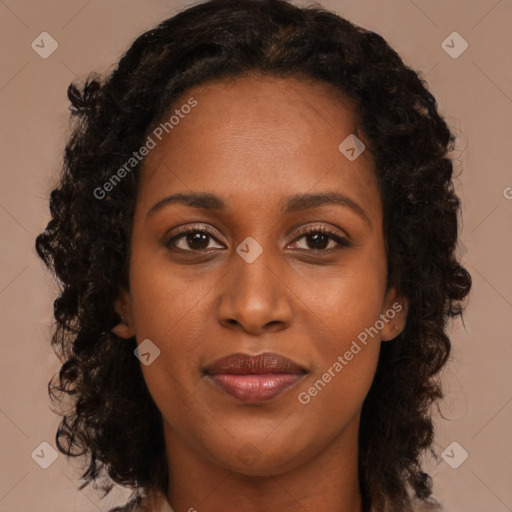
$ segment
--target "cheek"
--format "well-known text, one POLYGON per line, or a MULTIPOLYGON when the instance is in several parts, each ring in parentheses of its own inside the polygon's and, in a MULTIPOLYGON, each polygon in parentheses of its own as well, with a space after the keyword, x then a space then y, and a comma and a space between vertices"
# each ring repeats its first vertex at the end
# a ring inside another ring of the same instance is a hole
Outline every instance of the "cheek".
POLYGON ((207 271, 202 276, 198 276, 198 270, 187 274, 185 270, 171 264, 164 250, 155 253, 149 244, 143 245, 134 243, 130 271, 130 288, 132 300, 134 325, 137 337, 141 340, 147 338, 158 340, 172 339, 178 337, 184 326, 193 331, 195 326, 199 328, 196 322, 191 322, 190 318, 195 318, 213 283, 207 271))
POLYGON ((377 259, 371 256, 365 258, 363 254, 356 254, 344 265, 332 270, 320 280, 312 276, 299 280, 297 292, 306 307, 305 311, 309 316, 309 320, 305 319, 304 324, 320 330, 322 336, 316 336, 311 331, 311 339, 315 340, 315 347, 322 355, 322 360, 326 363, 336 355, 347 350, 353 340, 359 337, 364 339, 364 333, 378 321, 381 313, 385 291, 385 278, 386 268, 381 259, 377 259))
POLYGON ((312 314, 309 322, 304 322, 310 327, 316 325, 316 333, 311 330, 308 337, 313 341, 310 348, 314 363, 310 377, 298 391, 297 399, 314 421, 326 422, 333 427, 347 422, 360 408, 371 386, 377 366, 380 351, 381 337, 379 320, 381 312, 383 286, 378 274, 374 274, 369 269, 361 274, 353 273, 336 280, 331 280, 328 289, 318 296, 316 308, 318 315, 312 314), (325 308, 319 307, 322 296, 325 308))
POLYGON ((360 255, 358 259, 345 267, 339 269, 323 282, 323 286, 314 285, 314 280, 302 281, 305 310, 309 318, 304 320, 304 324, 309 331, 308 336, 312 343, 311 350, 314 363, 311 377, 300 390, 303 394, 300 402, 316 414, 328 413, 333 418, 353 413, 360 407, 371 385, 377 366, 380 349, 382 324, 380 318, 385 288, 385 274, 386 268, 381 259, 360 255))
POLYGON ((378 361, 378 343, 372 348, 362 348, 348 362, 344 351, 340 353, 341 360, 333 359, 321 369, 319 373, 312 376, 308 383, 297 391, 297 397, 298 408, 303 411, 304 422, 309 432, 322 432, 322 436, 328 439, 336 436, 342 428, 350 423, 353 418, 357 416, 361 408, 373 381, 378 361))
MULTIPOLYGON (((325 323, 330 327, 323 330, 321 337, 310 335, 313 342, 314 378, 322 380, 315 388, 324 394, 324 389, 328 390, 324 398, 328 400, 328 396, 350 394, 350 399, 345 396, 342 400, 356 403, 364 398, 372 382, 378 360, 380 350, 381 336, 378 322, 380 312, 379 307, 380 301, 369 293, 359 295, 350 293, 345 297, 340 296, 336 304, 332 304, 329 310, 324 313, 325 323)), ((315 397, 315 391, 311 389, 311 395, 315 397)))
POLYGON ((136 337, 139 344, 148 338, 159 349, 159 356, 149 365, 141 364, 143 374, 150 393, 161 410, 179 410, 185 413, 190 403, 186 398, 200 376, 196 366, 199 346, 204 340, 205 305, 208 301, 208 288, 207 283, 199 279, 192 285, 184 275, 176 272, 164 258, 156 258, 145 253, 143 248, 137 248, 133 251, 130 272, 130 289, 133 320, 136 337))

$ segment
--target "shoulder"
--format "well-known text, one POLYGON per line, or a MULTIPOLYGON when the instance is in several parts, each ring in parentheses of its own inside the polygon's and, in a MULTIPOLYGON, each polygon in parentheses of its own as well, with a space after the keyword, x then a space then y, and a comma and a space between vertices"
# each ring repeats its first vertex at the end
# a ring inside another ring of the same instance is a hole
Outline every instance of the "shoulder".
POLYGON ((142 500, 142 498, 136 498, 138 499, 130 500, 129 502, 122 506, 117 506, 113 508, 108 510, 107 512, 135 512, 140 510, 140 504, 142 500))
POLYGON ((414 498, 411 500, 412 508, 413 512, 447 512, 440 502, 433 498, 434 497, 430 497, 425 499, 414 498))
POLYGON ((156 492, 144 497, 140 496, 132 499, 125 505, 111 509, 107 512, 174 512, 164 494, 156 492))

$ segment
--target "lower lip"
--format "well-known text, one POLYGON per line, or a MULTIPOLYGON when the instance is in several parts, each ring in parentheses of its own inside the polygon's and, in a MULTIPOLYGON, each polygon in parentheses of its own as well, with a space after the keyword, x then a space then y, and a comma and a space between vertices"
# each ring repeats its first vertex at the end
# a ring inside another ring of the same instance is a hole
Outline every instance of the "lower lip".
POLYGON ((219 374, 209 375, 210 379, 217 387, 238 400, 248 403, 261 403, 272 399, 284 393, 296 385, 303 376, 302 374, 276 373, 270 374, 219 374))

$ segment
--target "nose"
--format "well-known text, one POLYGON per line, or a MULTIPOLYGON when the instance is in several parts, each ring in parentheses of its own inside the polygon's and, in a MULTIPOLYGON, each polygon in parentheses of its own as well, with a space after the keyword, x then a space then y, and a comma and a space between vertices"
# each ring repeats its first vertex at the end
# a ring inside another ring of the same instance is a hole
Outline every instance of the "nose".
POLYGON ((263 250, 259 257, 250 264, 237 254, 233 254, 232 267, 218 285, 220 290, 220 297, 218 303, 218 321, 225 327, 238 328, 248 333, 259 335, 269 332, 277 332, 287 328, 291 323, 293 312, 292 304, 293 293, 286 281, 286 274, 269 250, 263 250))

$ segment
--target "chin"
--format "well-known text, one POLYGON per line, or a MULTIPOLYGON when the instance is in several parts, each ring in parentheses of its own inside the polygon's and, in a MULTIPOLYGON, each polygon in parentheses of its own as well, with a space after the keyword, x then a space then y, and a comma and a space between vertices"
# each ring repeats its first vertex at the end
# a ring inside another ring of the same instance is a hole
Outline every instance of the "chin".
POLYGON ((254 477, 260 477, 277 476, 292 470, 301 464, 305 459, 306 447, 300 447, 296 442, 290 447, 285 446, 281 443, 278 444, 270 442, 266 439, 260 439, 253 442, 249 440, 245 441, 231 442, 227 448, 227 452, 218 453, 219 445, 215 445, 215 451, 212 455, 218 465, 222 466, 229 470, 239 474, 254 477))

